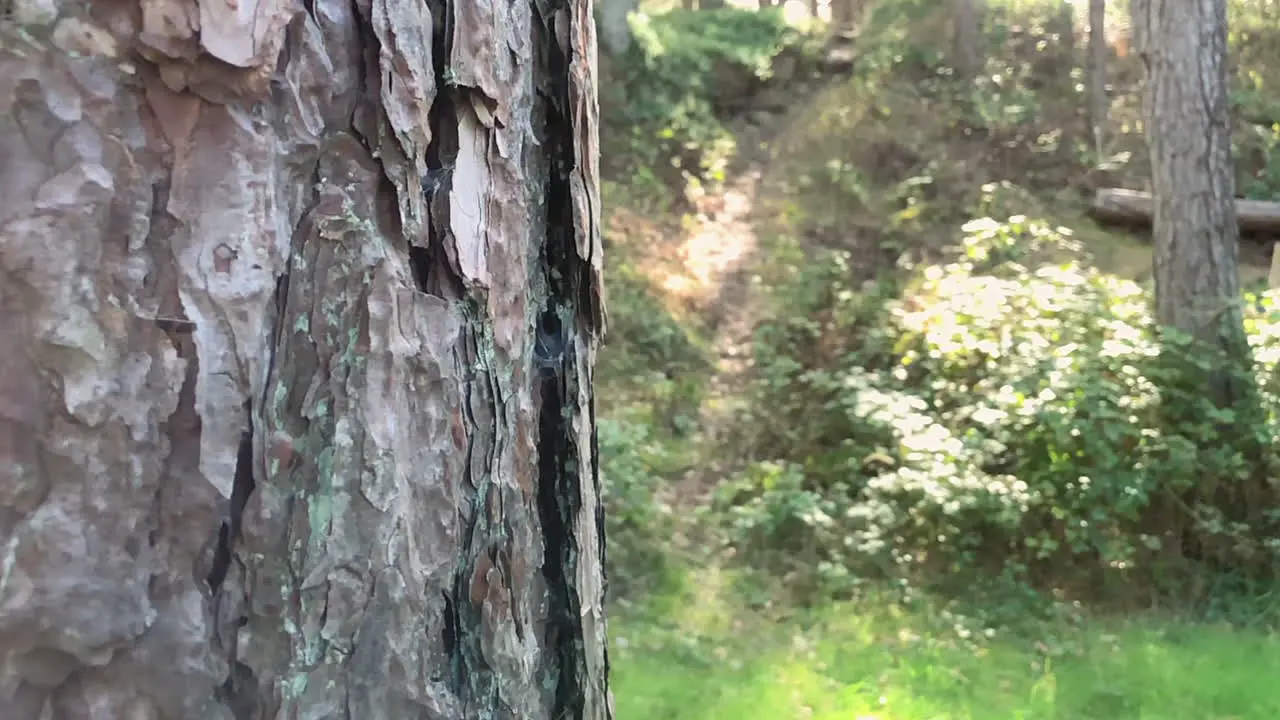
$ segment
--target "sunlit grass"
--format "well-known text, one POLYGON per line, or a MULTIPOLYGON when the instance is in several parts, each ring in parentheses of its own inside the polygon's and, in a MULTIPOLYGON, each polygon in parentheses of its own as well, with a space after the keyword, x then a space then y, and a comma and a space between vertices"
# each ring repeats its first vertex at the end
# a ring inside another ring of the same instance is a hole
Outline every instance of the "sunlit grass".
MULTIPOLYGON (((620 616, 613 621, 614 688, 618 717, 630 720, 764 720, 804 718, 815 720, 951 720, 1055 718, 1125 720, 1259 720, 1280 717, 1280 698, 1275 678, 1280 677, 1280 640, 1270 634, 1170 621, 1092 621, 1079 629, 1045 628, 1040 633, 1008 633, 966 629, 951 618, 922 610, 905 611, 889 603, 866 602, 829 609, 814 621, 770 622, 758 617, 725 623, 720 610, 704 610, 714 621, 704 630, 688 625, 693 615, 682 611, 678 622, 620 616)), ((675 602, 660 612, 664 615, 681 604, 675 602)))

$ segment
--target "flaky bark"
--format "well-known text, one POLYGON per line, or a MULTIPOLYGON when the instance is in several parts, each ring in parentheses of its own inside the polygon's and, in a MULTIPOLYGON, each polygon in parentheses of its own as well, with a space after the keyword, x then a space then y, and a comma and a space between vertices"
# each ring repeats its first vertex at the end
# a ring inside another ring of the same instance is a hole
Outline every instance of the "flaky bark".
MULTIPOLYGON (((1248 355, 1239 302, 1238 235, 1230 136, 1226 59, 1226 12, 1223 0, 1135 0, 1133 6, 1135 34, 1146 69, 1144 96, 1146 131, 1152 166, 1154 265, 1158 318, 1163 325, 1178 329, 1242 359, 1248 355)), ((1212 389, 1219 402, 1230 404, 1244 391, 1221 377, 1212 389)))
POLYGON ((4 720, 331 718, 555 719, 609 717, 600 512, 591 377, 596 340, 602 329, 593 26, 590 0, 549 3, 336 1, 109 0, 51 4, 19 0, 0 42, 0 363, 0 712, 4 720))

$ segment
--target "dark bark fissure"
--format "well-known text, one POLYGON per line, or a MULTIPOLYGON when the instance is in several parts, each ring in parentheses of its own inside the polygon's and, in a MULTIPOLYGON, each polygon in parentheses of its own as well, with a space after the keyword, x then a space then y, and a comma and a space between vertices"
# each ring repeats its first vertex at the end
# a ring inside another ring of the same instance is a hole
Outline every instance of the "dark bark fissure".
POLYGON ((218 532, 218 538, 211 567, 206 577, 206 581, 214 597, 218 596, 233 560, 233 546, 239 535, 242 514, 249 497, 256 485, 253 475, 253 442, 254 438, 252 418, 247 418, 247 430, 242 432, 236 462, 232 493, 229 503, 227 517, 223 519, 218 532))
POLYGON ((582 631, 579 621, 579 603, 573 588, 573 572, 576 559, 572 522, 577 513, 576 490, 577 469, 567 427, 572 407, 567 405, 567 364, 564 329, 554 309, 549 308, 542 313, 538 335, 538 354, 535 358, 538 365, 541 402, 538 433, 538 508, 546 546, 543 573, 553 600, 547 630, 547 645, 557 654, 554 717, 579 718, 582 711, 582 698, 576 670, 580 662, 582 631))
POLYGON ((541 403, 537 444, 538 464, 538 508, 545 544, 543 572, 553 601, 547 623, 547 644, 558 660, 551 666, 556 690, 552 711, 555 718, 582 718, 586 706, 583 692, 585 640, 581 616, 581 601, 577 591, 578 552, 576 523, 581 503, 579 451, 574 441, 573 419, 579 376, 573 342, 582 329, 576 326, 589 302, 581 293, 590 293, 590 284, 584 279, 585 265, 576 253, 574 211, 570 179, 574 157, 574 129, 570 114, 569 59, 558 42, 550 21, 564 5, 555 1, 546 9, 537 8, 544 21, 542 40, 545 84, 542 99, 542 145, 547 176, 545 204, 545 236, 541 266, 545 273, 546 299, 538 319, 535 352, 541 403))
POLYGON ((445 246, 450 224, 448 203, 453 170, 458 151, 458 118, 454 97, 456 91, 449 72, 449 61, 453 43, 453 7, 447 2, 430 2, 429 6, 432 17, 432 52, 436 91, 429 113, 431 139, 426 151, 426 172, 420 179, 428 214, 426 237, 422 244, 410 240, 410 264, 418 289, 430 295, 455 299, 462 295, 463 287, 457 273, 451 269, 445 246))

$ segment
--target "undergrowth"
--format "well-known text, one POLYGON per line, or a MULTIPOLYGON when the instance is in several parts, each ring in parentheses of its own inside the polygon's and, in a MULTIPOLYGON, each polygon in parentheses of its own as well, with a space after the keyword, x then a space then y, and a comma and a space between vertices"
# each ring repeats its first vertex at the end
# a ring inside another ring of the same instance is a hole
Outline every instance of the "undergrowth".
MULTIPOLYGON (((1113 56, 1113 125, 1103 157, 1097 157, 1084 117, 1083 41, 1058 27, 1060 2, 994 2, 987 29, 987 70, 976 83, 957 83, 935 38, 945 35, 946 5, 938 0, 876 3, 859 39, 856 70, 846 83, 834 83, 776 144, 760 213, 774 237, 759 278, 776 312, 759 330, 740 448, 695 448, 693 423, 711 367, 693 322, 671 315, 624 255, 611 261, 611 338, 601 357, 601 460, 609 504, 610 570, 616 596, 633 597, 666 581, 678 562, 671 540, 697 524, 767 587, 791 600, 823 602, 890 581, 906 594, 923 588, 967 595, 1013 615, 1063 599, 1177 602, 1206 616, 1225 616, 1221 598, 1265 595, 1280 545, 1272 470, 1280 399, 1274 380, 1280 343, 1272 296, 1245 299, 1255 367, 1233 369, 1262 387, 1261 415, 1217 409, 1185 381, 1189 363, 1217 367, 1223 362, 1154 327, 1141 274, 1112 266, 1149 267, 1150 251, 1138 240, 1101 230, 1082 217, 1093 190, 1102 185, 1142 187, 1145 169, 1134 56, 1113 56), (692 508, 669 507, 669 481, 712 454, 731 452, 752 462, 720 487, 708 526, 692 508)), ((812 53, 814 38, 785 25, 779 13, 726 10, 638 15, 631 53, 615 60, 602 95, 606 178, 638 207, 671 211, 688 185, 721 180, 735 149, 728 123, 737 103, 768 82, 771 63, 789 52, 812 53)), ((1233 10, 1235 138, 1241 192, 1259 198, 1280 195, 1280 129, 1275 112, 1274 30, 1233 10)))
POLYGON ((1090 598, 1148 601, 1160 592, 1204 599, 1223 577, 1267 583, 1280 553, 1280 530, 1269 472, 1277 437, 1276 361, 1280 356, 1280 311, 1270 295, 1245 300, 1257 368, 1239 368, 1262 386, 1266 416, 1239 423, 1232 409, 1216 409, 1201 389, 1180 383, 1188 361, 1221 368, 1225 358, 1194 351, 1188 340, 1157 331, 1146 292, 1134 282, 1098 272, 1066 229, 1018 216, 1002 224, 986 219, 967 224, 964 246, 952 262, 916 268, 905 276, 885 279, 871 290, 843 283, 839 252, 801 269, 792 285, 778 289, 778 301, 792 312, 760 328, 756 352, 758 375, 752 407, 770 408, 769 421, 752 423, 757 464, 719 492, 730 544, 751 564, 783 577, 795 597, 848 592, 866 580, 908 580, 934 586, 969 583, 975 575, 1090 598))

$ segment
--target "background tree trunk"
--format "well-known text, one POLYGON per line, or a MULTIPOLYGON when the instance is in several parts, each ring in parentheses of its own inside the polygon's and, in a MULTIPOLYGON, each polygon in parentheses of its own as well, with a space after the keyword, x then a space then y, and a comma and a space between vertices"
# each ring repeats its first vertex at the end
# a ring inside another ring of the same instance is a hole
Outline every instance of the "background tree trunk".
POLYGON ((831 24, 836 33, 852 33, 856 28, 859 17, 860 0, 831 0, 831 24))
POLYGON ((596 0, 595 9, 598 20, 598 28, 601 46, 610 56, 621 56, 629 49, 631 40, 629 21, 629 14, 637 8, 639 0, 596 0))
POLYGON ((1106 87, 1107 81, 1107 68, 1109 52, 1105 32, 1106 0, 1089 0, 1089 16, 1088 57, 1087 67, 1090 115, 1095 151, 1100 161, 1104 150, 1104 135, 1109 113, 1109 100, 1106 87))
POLYGON ((983 65, 982 32, 982 13, 981 0, 952 0, 953 38, 953 64, 958 74, 963 78, 974 78, 981 72, 983 65))
MULTIPOLYGON (((1222 0, 1188 3, 1177 0, 1134 0, 1135 37, 1147 69, 1144 96, 1146 133, 1152 164, 1154 261, 1158 318, 1161 323, 1184 332, 1241 360, 1248 357, 1249 350, 1243 329, 1238 272, 1238 234, 1230 140, 1226 61, 1226 10, 1222 0)), ((1227 406, 1249 394, 1224 375, 1212 380, 1209 389, 1217 401, 1227 406)))
POLYGON ((594 32, 588 1, 515 3, 509 11, 453 0, 406 3, 265 0, 252 6, 171 0, 19 5, 0 41, 0 310, 0 715, 6 719, 552 718, 609 718, 601 525, 591 378, 596 340, 602 329, 594 32))

